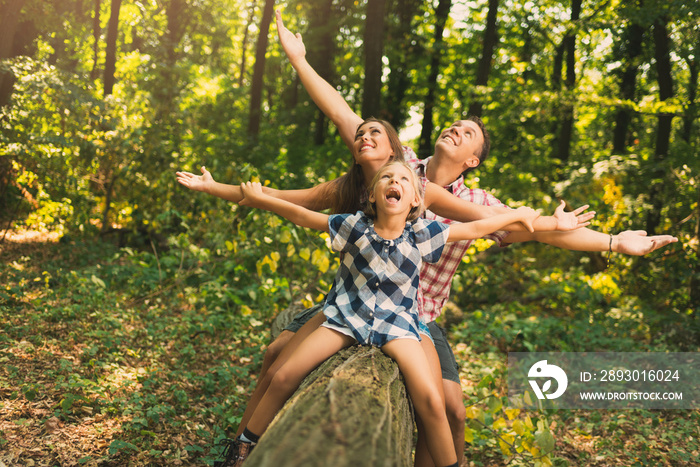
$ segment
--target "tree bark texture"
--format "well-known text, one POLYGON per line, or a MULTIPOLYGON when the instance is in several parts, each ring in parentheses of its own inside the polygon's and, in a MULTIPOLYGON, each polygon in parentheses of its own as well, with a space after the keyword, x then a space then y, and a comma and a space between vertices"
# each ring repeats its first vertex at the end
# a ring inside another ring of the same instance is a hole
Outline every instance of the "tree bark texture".
MULTIPOLYGON (((325 0, 321 3, 316 4, 309 13, 309 20, 310 26, 309 31, 306 35, 309 53, 307 54, 309 62, 315 71, 333 87, 335 80, 333 62, 335 51, 334 34, 337 30, 336 21, 332 18, 333 6, 333 0, 325 0)), ((314 144, 321 146, 325 141, 327 130, 327 118, 323 112, 317 109, 314 133, 314 144)))
POLYGON ((386 105, 380 110, 379 117, 388 121, 396 128, 401 128, 409 117, 408 106, 404 105, 404 99, 411 86, 410 71, 415 69, 417 42, 415 38, 413 19, 422 4, 417 0, 398 0, 396 13, 398 17, 398 23, 390 29, 388 43, 393 44, 394 51, 389 60, 390 70, 386 95, 386 105))
POLYGON ((15 35, 20 18, 20 13, 27 0, 11 0, 0 5, 0 59, 5 59, 12 56, 15 35))
MULTIPOLYGON (((487 15, 487 22, 483 42, 482 54, 478 64, 475 86, 487 86, 488 80, 492 66, 494 51, 499 40, 497 26, 497 20, 499 0, 489 0, 489 9, 487 15)), ((482 102, 478 100, 474 100, 469 106, 468 115, 481 117, 483 112, 483 106, 482 102)))
POLYGON ((377 117, 381 108, 381 94, 383 66, 382 62, 384 43, 386 0, 368 0, 366 11, 365 29, 363 39, 365 58, 365 76, 363 89, 362 118, 377 117))
MULTIPOLYGON (((685 60, 689 71, 689 78, 687 88, 688 100, 689 104, 683 118, 683 129, 681 135, 683 139, 691 148, 696 137, 693 129, 697 114, 697 102, 698 78, 700 74, 700 44, 696 43, 693 49, 693 53, 688 55, 685 60)), ((691 299, 691 307, 700 308, 700 262, 695 262, 693 273, 689 282, 689 292, 691 299)), ((695 226, 694 232, 695 238, 700 238, 700 187, 697 190, 697 202, 695 226)), ((696 319, 700 319, 695 313, 696 319)))
MULTIPOLYGON (((663 186, 666 180, 666 170, 664 163, 669 151, 673 114, 667 114, 661 113, 658 117, 656 140, 652 171, 653 179, 650 190, 649 201, 652 206, 647 216, 646 223, 646 230, 652 235, 656 233, 661 221, 661 211, 664 205, 663 192, 663 186)), ((667 18, 661 17, 655 21, 653 28, 657 77, 657 81, 659 89, 659 100, 664 101, 673 97, 674 93, 670 53, 670 40, 667 28, 667 18)))
MULTIPOLYGON (((12 56, 16 30, 19 23, 21 10, 26 2, 25 0, 13 0, 0 5, 0 61, 4 60, 12 56)), ((8 105, 13 91, 14 80, 14 76, 9 72, 0 71, 0 106, 8 105)))
POLYGON ((112 0, 111 5, 111 11, 108 26, 105 61, 104 80, 104 96, 111 95, 115 83, 116 61, 117 45, 119 21, 119 17, 121 5, 121 0, 112 0))
POLYGON ((253 24, 254 17, 256 5, 256 1, 252 1, 249 8, 249 12, 247 21, 245 26, 243 39, 241 45, 241 51, 240 68, 238 84, 239 87, 243 87, 245 77, 246 69, 246 53, 248 41, 248 34, 250 26, 253 24))
POLYGON ((93 9, 93 21, 92 25, 93 37, 93 64, 90 76, 92 80, 96 79, 98 75, 98 67, 100 46, 101 28, 100 18, 101 0, 94 0, 93 9))
MULTIPOLYGON (((574 117, 574 109, 573 104, 567 102, 562 108, 561 122, 556 141, 555 152, 555 156, 563 162, 567 162, 570 156, 571 142, 573 137, 574 117)), ((566 56, 566 77, 564 82, 567 93, 573 92, 576 84, 576 75, 575 68, 576 60, 575 56, 576 46, 576 29, 572 27, 572 29, 567 33, 562 42, 562 46, 566 56)), ((576 24, 580 18, 581 6, 582 0, 573 0, 571 10, 571 21, 572 25, 576 24)))
MULTIPOLYGON (((639 24, 635 23, 631 23, 627 28, 621 38, 619 57, 623 64, 620 73, 620 96, 623 100, 630 101, 635 101, 636 93, 637 78, 640 61, 640 57, 643 51, 643 39, 646 28, 639 24)), ((626 154, 629 143, 630 135, 629 129, 631 124, 633 114, 633 110, 624 106, 617 111, 615 121, 613 136, 613 154, 626 154)))
POLYGON ((412 465, 413 422, 412 413, 403 379, 395 362, 376 348, 364 346, 354 346, 337 353, 309 375, 273 421, 246 462, 246 467, 284 467, 404 466, 412 465))

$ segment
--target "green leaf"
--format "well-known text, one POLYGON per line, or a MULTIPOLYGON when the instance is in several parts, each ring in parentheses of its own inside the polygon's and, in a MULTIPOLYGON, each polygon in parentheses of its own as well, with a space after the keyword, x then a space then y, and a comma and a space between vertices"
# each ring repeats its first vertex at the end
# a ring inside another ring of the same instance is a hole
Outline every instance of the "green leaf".
POLYGON ((133 444, 120 440, 115 440, 109 445, 108 451, 110 455, 115 455, 121 450, 126 450, 139 451, 139 448, 133 444))
POLYGON ((26 390, 25 389, 24 395, 27 400, 31 402, 32 401, 36 398, 37 393, 36 389, 33 387, 26 390))
POLYGON ((106 287, 106 284, 101 279, 94 275, 91 276, 91 281, 99 287, 103 289, 107 288, 106 287))
POLYGON ((543 452, 546 453, 550 452, 554 449, 555 441, 553 436, 551 432, 549 430, 541 432, 535 435, 535 440, 536 444, 540 447, 543 452))

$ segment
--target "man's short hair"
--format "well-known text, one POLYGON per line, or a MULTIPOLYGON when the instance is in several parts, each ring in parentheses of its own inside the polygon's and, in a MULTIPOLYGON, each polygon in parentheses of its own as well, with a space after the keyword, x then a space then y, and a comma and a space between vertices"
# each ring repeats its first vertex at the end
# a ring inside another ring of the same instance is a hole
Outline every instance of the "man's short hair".
MULTIPOLYGON (((472 115, 465 119, 476 123, 482 132, 483 138, 483 143, 480 151, 476 154, 479 159, 479 165, 481 165, 488 157, 490 150, 490 137, 488 132, 483 121, 480 117, 472 115)), ((462 172, 462 176, 467 176, 465 175, 477 167, 471 167, 462 172)))

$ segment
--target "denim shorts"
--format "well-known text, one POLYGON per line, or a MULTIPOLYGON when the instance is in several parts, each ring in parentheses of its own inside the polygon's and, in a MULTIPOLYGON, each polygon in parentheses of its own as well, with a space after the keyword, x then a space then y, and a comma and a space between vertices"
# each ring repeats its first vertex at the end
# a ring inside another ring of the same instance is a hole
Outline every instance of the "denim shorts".
POLYGON ((433 321, 427 324, 439 357, 442 373, 442 378, 460 384, 459 371, 459 366, 456 361, 454 354, 448 343, 445 330, 433 321))
MULTIPOLYGON (((299 329, 318 313, 322 311, 323 307, 322 304, 317 304, 298 313, 294 318, 283 330, 296 333, 299 329)), ((419 324, 419 333, 423 334, 433 340, 432 333, 428 326, 421 321, 419 324)))
POLYGON ((290 331, 295 333, 305 324, 318 313, 323 311, 323 305, 324 304, 320 303, 304 310, 297 314, 294 318, 284 329, 286 331, 290 331))
MULTIPOLYGON (((427 329, 437 351, 439 357, 443 379, 455 382, 460 384, 459 373, 459 367, 447 340, 445 330, 433 321, 427 324, 427 329)), ((286 326, 284 330, 296 333, 301 327, 323 309, 323 304, 317 304, 310 308, 306 309, 301 312, 286 326)), ((425 332, 425 326, 421 321, 420 331, 425 332)))

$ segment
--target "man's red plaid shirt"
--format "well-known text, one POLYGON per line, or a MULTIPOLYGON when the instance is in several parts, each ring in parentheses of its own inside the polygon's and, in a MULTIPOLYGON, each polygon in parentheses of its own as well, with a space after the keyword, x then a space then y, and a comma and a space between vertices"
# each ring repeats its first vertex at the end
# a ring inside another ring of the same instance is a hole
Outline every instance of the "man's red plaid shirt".
MULTIPOLYGON (((452 279, 463 257, 473 240, 448 243, 445 247, 439 261, 435 264, 423 263, 420 273, 420 286, 418 296, 419 313, 422 320, 426 323, 433 321, 441 314, 443 307, 449 298, 452 279)), ((463 177, 461 176, 456 180, 444 188, 460 198, 474 203, 489 206, 505 206, 499 199, 481 189, 471 189, 465 186, 463 177)), ((412 149, 404 146, 404 156, 407 162, 421 178, 424 187, 427 182, 425 171, 426 167, 431 158, 419 160, 412 149)), ((484 237, 496 242, 500 245, 509 232, 499 231, 484 237)), ((449 224, 457 222, 439 216, 428 210, 423 214, 426 219, 437 220, 449 224)))

